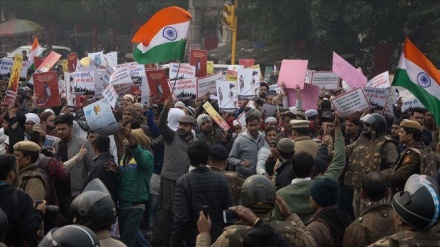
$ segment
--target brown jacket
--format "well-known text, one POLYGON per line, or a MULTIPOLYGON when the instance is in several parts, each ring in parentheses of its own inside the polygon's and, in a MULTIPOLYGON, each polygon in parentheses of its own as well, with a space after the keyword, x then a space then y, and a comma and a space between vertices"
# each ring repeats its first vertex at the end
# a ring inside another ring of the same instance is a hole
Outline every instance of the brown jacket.
POLYGON ((37 168, 39 167, 35 163, 19 170, 18 175, 18 180, 16 186, 24 191, 29 194, 32 199, 37 200, 44 200, 45 198, 46 189, 45 184, 46 182, 41 171, 37 168))
POLYGON ((311 138, 307 136, 302 136, 304 137, 298 137, 294 139, 295 143, 294 150, 295 150, 295 154, 299 152, 304 152, 309 153, 314 159, 316 156, 319 148, 319 144, 315 141, 311 139, 311 138))
POLYGON ((343 241, 343 247, 363 247, 375 242, 380 239, 386 236, 391 235, 395 233, 394 218, 395 213, 392 207, 389 203, 382 203, 366 207, 361 213, 359 218, 353 222, 346 228, 343 241))

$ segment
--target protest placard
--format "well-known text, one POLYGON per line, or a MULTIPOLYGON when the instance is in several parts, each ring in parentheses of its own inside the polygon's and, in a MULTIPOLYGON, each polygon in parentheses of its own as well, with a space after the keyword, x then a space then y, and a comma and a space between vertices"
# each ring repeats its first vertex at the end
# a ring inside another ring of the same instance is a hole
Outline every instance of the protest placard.
POLYGON ((239 59, 239 65, 241 65, 245 68, 249 67, 254 66, 255 61, 253 60, 255 59, 239 59))
POLYGON ((124 68, 114 72, 110 77, 109 83, 114 85, 127 84, 127 83, 132 84, 133 81, 132 80, 130 73, 130 69, 128 68, 124 68))
POLYGON ((396 101, 402 96, 402 100, 403 104, 401 110, 403 112, 409 109, 411 109, 415 107, 420 107, 424 108, 423 104, 408 90, 405 88, 398 86, 392 86, 392 95, 393 93, 396 101))
POLYGON ((38 57, 34 57, 34 68, 36 68, 40 67, 43 62, 44 62, 45 58, 46 57, 36 56, 38 57))
POLYGON ((238 72, 233 70, 227 70, 226 73, 226 81, 238 82, 237 81, 238 72))
POLYGON ((246 127, 246 118, 244 110, 237 118, 236 120, 237 120, 240 126, 245 127, 246 127))
POLYGON ((207 61, 207 74, 210 75, 214 73, 214 61, 207 61))
POLYGON ((167 79, 165 70, 147 70, 146 73, 149 87, 151 96, 153 97, 153 103, 157 104, 165 102, 165 100, 169 98, 171 94, 167 79))
POLYGON ((262 111, 261 109, 263 117, 265 120, 267 117, 271 117, 275 116, 276 110, 277 112, 277 107, 275 105, 267 104, 265 104, 267 103, 263 104, 262 111))
POLYGON ((203 104, 203 107, 206 111, 217 124, 220 128, 221 127, 224 132, 227 132, 230 128, 230 127, 217 111, 215 110, 209 102, 207 102, 203 104))
POLYGON ((264 77, 264 81, 266 82, 270 82, 271 79, 270 78, 273 73, 273 67, 271 66, 266 66, 265 68, 264 77))
POLYGON ((46 72, 50 70, 57 62, 61 56, 61 55, 53 51, 45 58, 45 59, 41 65, 37 68, 36 72, 46 72))
MULTIPOLYGON (((180 79, 176 81, 175 82, 174 88, 173 92, 179 101, 180 100, 194 99, 196 98, 197 90, 197 78, 192 78, 188 79, 180 79)), ((169 83, 174 83, 174 82, 169 81, 171 82, 169 83)))
POLYGON ((4 99, 4 102, 8 103, 13 102, 15 101, 19 84, 19 81, 22 68, 23 56, 18 54, 17 53, 14 57, 12 68, 11 68, 9 80, 6 92, 6 95, 4 99))
MULTIPOLYGON (((0 77, 6 78, 4 79, 10 78, 14 60, 8 59, 0 59, 0 77)), ((22 63, 21 70, 19 75, 20 81, 26 81, 27 73, 27 71, 29 67, 29 61, 22 61, 22 63)))
POLYGON ((280 85, 284 82, 286 86, 286 88, 290 88, 294 89, 298 86, 302 89, 304 89, 304 83, 305 77, 307 70, 308 60, 299 60, 283 59, 282 61, 277 84, 280 85))
POLYGON ((73 79, 73 92, 77 95, 95 95, 95 82, 94 84, 95 78, 95 73, 94 71, 90 72, 89 71, 85 72, 76 72, 70 73, 70 75, 73 79))
POLYGON ((169 78, 171 82, 171 80, 180 79, 186 79, 195 78, 196 76, 196 67, 189 64, 181 63, 170 63, 169 66, 169 78))
POLYGON ((42 108, 46 108, 56 106, 60 106, 61 102, 60 101, 60 93, 59 95, 57 72, 55 71, 48 71, 50 72, 36 73, 33 74, 34 87, 34 91, 38 96, 37 107, 41 109, 42 108))
POLYGON ((67 55, 68 67, 68 72, 75 72, 77 67, 78 58, 77 53, 72 53, 67 55))
POLYGON ((238 86, 237 93, 239 102, 240 101, 248 99, 253 99, 257 97, 260 83, 259 84, 260 75, 260 71, 257 69, 249 68, 245 68, 243 69, 239 69, 238 72, 238 86))
POLYGON ((109 103, 106 98, 97 101, 84 107, 84 114, 87 122, 91 130, 101 135, 111 135, 116 133, 120 130, 120 126, 116 120, 114 116, 111 108, 109 103))
POLYGON ((208 51, 206 50, 201 50, 191 49, 190 54, 190 65, 194 66, 195 68, 195 73, 196 77, 203 77, 207 76, 207 57, 208 51))
MULTIPOLYGON (((367 87, 363 89, 365 94, 365 95, 370 103, 370 106, 377 112, 384 112, 384 107, 385 109, 387 99, 390 92, 390 89, 382 88, 377 88, 367 87)), ((390 112, 386 112, 384 113, 388 113, 390 112)))
POLYGON ((197 79, 197 99, 201 98, 205 96, 209 93, 211 95, 217 95, 216 84, 216 80, 221 80, 223 76, 221 71, 220 71, 215 74, 200 78, 197 79))
POLYGON ((338 89, 339 85, 339 77, 334 73, 330 71, 314 71, 312 74, 311 80, 311 84, 318 86, 320 90, 334 90, 338 89))
POLYGON ((102 92, 102 94, 107 100, 112 107, 115 108, 118 101, 118 95, 114 88, 112 84, 108 84, 108 85, 102 92))
MULTIPOLYGON (((305 84, 303 90, 301 90, 301 93, 302 107, 304 111, 310 109, 317 109, 317 101, 319 97, 319 87, 315 85, 309 84, 305 84)), ((289 107, 295 106, 297 98, 297 93, 295 89, 286 89, 286 91, 288 99, 289 107)))
POLYGON ((367 87, 382 88, 390 88, 391 86, 389 78, 389 72, 387 71, 376 76, 369 81, 368 80, 367 87))
POLYGON ((365 87, 367 83, 367 79, 363 74, 363 73, 354 67, 340 56, 337 53, 333 52, 333 60, 332 71, 335 73, 341 78, 348 83, 349 86, 354 89, 361 87, 365 87))
POLYGON ((218 81, 220 80, 216 81, 217 95, 218 97, 219 107, 222 111, 231 113, 235 112, 238 103, 237 102, 238 99, 236 91, 236 84, 235 82, 227 81, 218 81))
POLYGON ((341 95, 331 100, 332 105, 334 106, 339 115, 339 116, 343 117, 351 115, 355 113, 356 112, 362 112, 371 107, 368 100, 362 88, 358 88, 354 90, 341 95))

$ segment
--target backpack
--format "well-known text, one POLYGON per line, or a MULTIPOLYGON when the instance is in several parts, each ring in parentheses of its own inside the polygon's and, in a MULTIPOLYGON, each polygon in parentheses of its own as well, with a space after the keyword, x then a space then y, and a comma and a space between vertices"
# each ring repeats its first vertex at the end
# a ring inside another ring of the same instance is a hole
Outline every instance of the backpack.
POLYGON ((408 149, 418 154, 420 161, 420 174, 422 175, 426 175, 435 178, 435 176, 437 172, 437 166, 436 161, 435 154, 431 148, 426 146, 418 146, 414 147, 409 147, 408 149))

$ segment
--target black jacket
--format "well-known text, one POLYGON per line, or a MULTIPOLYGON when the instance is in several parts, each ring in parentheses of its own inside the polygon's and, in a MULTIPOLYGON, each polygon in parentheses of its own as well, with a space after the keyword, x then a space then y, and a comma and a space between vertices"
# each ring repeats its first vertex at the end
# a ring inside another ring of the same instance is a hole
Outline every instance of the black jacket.
POLYGON ((104 165, 108 162, 114 162, 114 156, 110 152, 106 152, 94 158, 86 179, 84 184, 84 188, 91 181, 96 178, 100 179, 109 191, 116 205, 117 199, 117 189, 116 174, 113 172, 108 170, 104 165))
POLYGON ((34 209, 34 204, 32 199, 28 194, 23 191, 6 184, 0 184, 0 207, 6 214, 8 218, 9 224, 7 237, 5 243, 8 246, 37 246, 36 234, 42 220, 42 214, 34 209))
POLYGON ((230 189, 225 176, 219 173, 213 172, 207 167, 199 167, 194 169, 189 173, 184 175, 177 180, 175 191, 174 204, 174 221, 170 246, 181 246, 184 239, 187 246, 195 246, 197 234, 198 234, 197 226, 197 222, 199 218, 199 213, 204 205, 209 207, 208 211, 212 223, 211 232, 212 241, 215 241, 222 232, 225 225, 223 221, 222 211, 234 205, 234 203, 230 189))
POLYGON ((292 165, 292 160, 290 159, 282 163, 276 170, 276 175, 275 184, 276 190, 282 189, 288 185, 290 185, 294 177, 293 172, 291 167, 292 165))

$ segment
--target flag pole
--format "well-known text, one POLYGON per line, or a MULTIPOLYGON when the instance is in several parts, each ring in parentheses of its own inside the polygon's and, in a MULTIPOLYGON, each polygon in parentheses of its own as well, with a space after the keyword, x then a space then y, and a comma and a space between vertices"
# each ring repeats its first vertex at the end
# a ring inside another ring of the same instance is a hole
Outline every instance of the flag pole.
POLYGON ((180 68, 181 64, 181 61, 179 61, 179 62, 176 75, 174 81, 173 87, 172 87, 171 91, 174 93, 175 86, 177 81, 180 68))
POLYGON ((385 115, 386 105, 387 107, 389 97, 392 92, 392 88, 390 88, 390 90, 386 98, 384 107, 382 111, 382 115, 384 116, 385 115))

